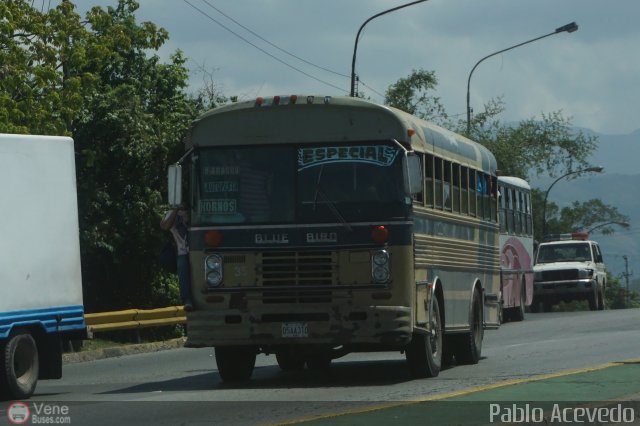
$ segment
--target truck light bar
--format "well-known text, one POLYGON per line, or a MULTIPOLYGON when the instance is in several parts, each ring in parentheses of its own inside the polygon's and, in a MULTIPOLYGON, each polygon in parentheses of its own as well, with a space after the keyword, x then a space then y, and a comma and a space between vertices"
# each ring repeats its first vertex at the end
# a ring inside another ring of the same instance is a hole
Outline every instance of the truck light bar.
POLYGON ((588 240, 589 234, 586 232, 575 232, 573 233, 549 234, 544 237, 544 241, 548 242, 551 241, 576 240, 581 240, 583 241, 588 240))

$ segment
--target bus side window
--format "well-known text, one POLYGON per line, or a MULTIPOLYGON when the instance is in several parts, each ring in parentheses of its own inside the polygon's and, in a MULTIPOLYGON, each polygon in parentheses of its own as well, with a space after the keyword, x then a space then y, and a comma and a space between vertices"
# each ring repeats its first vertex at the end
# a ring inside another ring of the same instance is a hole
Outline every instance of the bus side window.
POLYGON ((532 219, 531 208, 531 202, 530 195, 528 192, 525 196, 526 212, 526 217, 527 235, 532 237, 533 233, 532 219))
POLYGON ((491 218, 492 222, 497 222, 498 195, 497 194, 497 179, 494 175, 489 177, 490 181, 490 200, 491 218))
POLYGON ((469 171, 467 167, 463 166, 461 168, 461 208, 460 210, 462 214, 469 215, 469 193, 468 189, 469 181, 469 176, 468 178, 469 171))
MULTIPOLYGON (((414 195, 413 198, 416 205, 423 206, 424 204, 424 196, 426 189, 425 190, 426 187, 423 183, 423 187, 422 191, 414 195)), ((420 159, 420 163, 423 165, 422 170, 422 177, 424 183, 426 165, 425 162, 425 158, 424 154, 420 153, 418 153, 420 159)))
POLYGON ((443 174, 442 159, 435 156, 434 161, 435 165, 434 169, 435 175, 434 174, 435 190, 435 207, 441 209, 443 206, 443 174))
POLYGON ((460 196, 461 192, 460 185, 460 164, 453 164, 452 173, 452 202, 453 200, 452 207, 453 211, 459 213, 460 211, 460 196))
POLYGON ((476 171, 470 169, 468 174, 469 180, 469 186, 468 184, 469 192, 469 214, 472 216, 476 216, 477 210, 477 198, 476 193, 477 189, 476 176, 476 171))
POLYGON ((432 207, 434 206, 434 159, 431 154, 427 154, 424 159, 426 159, 424 168, 425 172, 425 201, 427 206, 432 207))
POLYGON ((499 188, 499 217, 500 229, 503 233, 507 231, 506 216, 506 199, 508 198, 508 194, 504 186, 500 185, 499 188))
POLYGON ((444 209, 450 211, 452 210, 452 183, 451 172, 452 162, 445 160, 443 160, 443 191, 444 209))

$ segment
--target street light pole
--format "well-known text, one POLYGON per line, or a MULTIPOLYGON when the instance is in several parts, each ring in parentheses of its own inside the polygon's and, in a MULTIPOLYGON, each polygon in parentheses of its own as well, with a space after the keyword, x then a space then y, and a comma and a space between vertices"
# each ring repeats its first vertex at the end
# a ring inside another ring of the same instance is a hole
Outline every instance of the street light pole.
POLYGON ((418 0, 405 4, 386 10, 375 15, 367 19, 360 27, 358 31, 355 39, 353 55, 352 59, 351 76, 351 80, 350 97, 356 97, 355 89, 355 85, 356 77, 355 68, 357 48, 358 43, 360 35, 365 25, 372 20, 380 16, 415 4, 424 2, 429 0, 418 0))
POLYGON ((553 186, 560 180, 566 177, 571 175, 576 174, 587 172, 594 172, 601 173, 605 169, 601 166, 597 166, 595 167, 591 167, 575 171, 569 172, 563 175, 558 178, 550 185, 545 194, 543 205, 543 239, 547 232, 546 209, 547 205, 547 201, 549 193, 553 186))
POLYGON ((630 224, 628 222, 618 221, 610 221, 598 225, 593 227, 587 231, 587 233, 591 233, 595 230, 608 225, 615 224, 620 226, 624 228, 629 228, 630 224))
POLYGON ((470 133, 471 119, 470 96, 470 81, 474 71, 480 63, 489 58, 499 54, 516 48, 536 41, 559 33, 566 32, 570 33, 578 30, 578 26, 574 21, 568 24, 558 28, 552 32, 526 41, 501 50, 493 53, 484 57, 477 62, 472 69, 468 77, 466 102, 467 106, 467 137, 470 133))

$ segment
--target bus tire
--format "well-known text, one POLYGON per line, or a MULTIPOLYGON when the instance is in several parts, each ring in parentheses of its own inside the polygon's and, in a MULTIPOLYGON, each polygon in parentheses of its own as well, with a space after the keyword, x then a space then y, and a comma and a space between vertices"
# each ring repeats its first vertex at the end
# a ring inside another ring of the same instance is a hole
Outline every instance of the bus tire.
POLYGON ((480 291, 476 288, 473 293, 471 307, 469 317, 470 331, 458 336, 455 354, 455 357, 458 365, 469 364, 477 364, 480 359, 484 332, 483 323, 482 301, 480 291))
POLYGON ((525 281, 524 276, 521 281, 520 294, 520 302, 518 307, 514 307, 511 313, 511 319, 514 321, 523 321, 525 317, 526 293, 525 281))
POLYGON ((305 358, 301 355, 297 353, 290 350, 284 350, 276 353, 276 359, 279 366, 283 371, 290 371, 303 370, 305 365, 305 358))
POLYGON ((431 327, 434 332, 429 334, 413 333, 412 341, 407 348, 406 353, 406 357, 409 367, 412 376, 418 378, 437 377, 441 369, 443 357, 443 343, 442 324, 438 300, 433 300, 433 311, 431 317, 432 322, 431 327))
POLYGON ((313 371, 320 372, 329 370, 332 362, 332 358, 330 354, 322 353, 317 354, 307 356, 306 363, 307 369, 313 371))
POLYGON ((256 349, 251 346, 224 346, 215 348, 215 355, 218 371, 223 381, 227 382, 231 382, 248 380, 251 376, 255 366, 256 356, 256 349))
POLYGON ((0 361, 2 371, 0 373, 0 388, 10 399, 26 399, 30 397, 35 390, 39 374, 39 363, 37 346, 33 337, 27 331, 21 331, 12 336, 5 344, 1 346, 2 354, 0 361))

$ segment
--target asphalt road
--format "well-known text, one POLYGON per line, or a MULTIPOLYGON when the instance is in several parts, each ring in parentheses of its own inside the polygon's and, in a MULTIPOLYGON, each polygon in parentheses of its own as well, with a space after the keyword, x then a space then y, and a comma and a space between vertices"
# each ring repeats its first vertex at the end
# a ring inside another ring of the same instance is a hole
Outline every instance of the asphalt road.
POLYGON ((72 424, 222 424, 245 425, 278 423, 360 407, 396 401, 409 401, 514 379, 522 379, 540 375, 640 357, 640 310, 619 310, 588 312, 528 314, 524 322, 504 324, 499 330, 485 332, 483 358, 477 366, 454 366, 443 370, 437 378, 416 380, 409 376, 404 357, 398 353, 352 354, 334 361, 329 372, 321 375, 308 371, 283 373, 272 356, 259 356, 252 380, 246 383, 231 385, 223 384, 217 374, 213 349, 178 349, 65 365, 62 381, 41 381, 30 404, 44 403, 70 406, 72 424))

